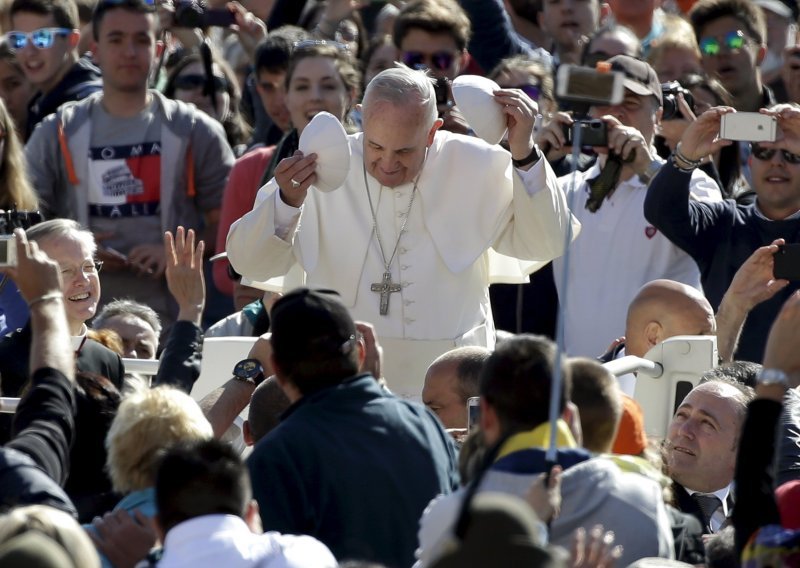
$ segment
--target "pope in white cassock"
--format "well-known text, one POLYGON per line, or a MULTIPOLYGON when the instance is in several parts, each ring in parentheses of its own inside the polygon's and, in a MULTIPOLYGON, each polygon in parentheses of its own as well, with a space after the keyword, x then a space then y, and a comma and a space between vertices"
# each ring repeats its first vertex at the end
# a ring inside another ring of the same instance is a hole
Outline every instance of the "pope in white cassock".
POLYGON ((352 161, 344 186, 330 193, 311 189, 315 180, 315 154, 304 156, 300 152, 279 162, 273 179, 259 190, 253 210, 232 225, 225 246, 234 270, 255 281, 284 275, 296 261, 306 273, 306 286, 337 290, 356 319, 373 323, 384 349, 384 373, 391 389, 400 395, 419 397, 427 366, 439 355, 459 345, 494 346, 494 330, 487 286, 497 277, 496 260, 511 257, 532 263, 513 262, 527 274, 562 254, 569 223, 574 223, 555 175, 534 144, 533 130, 538 108, 520 89, 506 89, 494 92, 494 102, 501 106, 507 125, 510 151, 475 138, 441 131, 432 83, 424 73, 398 67, 381 72, 368 86, 363 101, 363 133, 348 136, 352 161))

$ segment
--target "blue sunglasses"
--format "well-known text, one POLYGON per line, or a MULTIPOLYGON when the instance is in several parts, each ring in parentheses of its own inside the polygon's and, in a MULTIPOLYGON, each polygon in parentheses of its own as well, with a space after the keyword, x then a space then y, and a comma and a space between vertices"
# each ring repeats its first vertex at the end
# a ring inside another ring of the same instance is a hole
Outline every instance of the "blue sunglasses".
POLYGON ((5 37, 9 45, 12 50, 18 50, 22 49, 29 43, 38 49, 47 49, 52 47, 56 37, 65 37, 72 33, 73 30, 64 28, 50 27, 52 28, 41 28, 29 33, 14 31, 8 32, 5 37))

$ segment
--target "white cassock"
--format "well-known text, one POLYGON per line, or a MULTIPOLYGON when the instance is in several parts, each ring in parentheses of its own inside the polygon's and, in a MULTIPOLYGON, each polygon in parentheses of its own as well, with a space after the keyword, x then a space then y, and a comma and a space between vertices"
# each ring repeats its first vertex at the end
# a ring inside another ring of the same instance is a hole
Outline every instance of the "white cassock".
POLYGON ((412 182, 393 188, 382 187, 370 174, 366 175, 387 262, 397 243, 397 251, 390 267, 393 283, 400 283, 400 291, 390 294, 387 316, 379 314, 381 296, 370 287, 381 282, 385 269, 378 241, 373 234, 373 221, 363 168, 363 134, 350 135, 351 168, 343 187, 327 193, 311 188, 300 210, 286 205, 281 199, 274 179, 259 190, 253 210, 231 225, 226 246, 228 257, 236 271, 252 280, 264 280, 286 274, 296 261, 305 272, 307 287, 336 289, 356 320, 372 322, 385 351, 384 373, 391 389, 399 395, 419 398, 426 369, 434 358, 452 348, 465 345, 494 346, 494 330, 488 292, 489 282, 514 280, 505 270, 496 267, 513 265, 512 273, 531 273, 562 253, 570 219, 576 234, 579 226, 569 213, 563 193, 550 166, 543 158, 528 171, 513 169, 508 151, 478 139, 438 130, 421 172, 405 229, 398 243, 398 236, 405 222, 414 186, 412 182))

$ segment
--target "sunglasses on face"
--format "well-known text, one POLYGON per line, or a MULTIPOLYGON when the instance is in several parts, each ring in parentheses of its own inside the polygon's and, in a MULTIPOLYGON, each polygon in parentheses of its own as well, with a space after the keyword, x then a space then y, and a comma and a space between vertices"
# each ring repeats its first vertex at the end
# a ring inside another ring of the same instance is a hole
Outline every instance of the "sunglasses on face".
POLYGON ((722 44, 717 37, 705 37, 700 40, 699 45, 702 54, 708 56, 718 55, 724 46, 728 51, 734 51, 743 48, 749 40, 741 30, 738 30, 727 33, 723 38, 722 44))
MULTIPOLYGON (((753 143, 751 146, 751 150, 752 156, 761 161, 768 161, 772 159, 778 150, 769 148, 765 148, 753 143)), ((797 165, 795 164, 800 164, 800 155, 791 153, 785 150, 780 150, 783 160, 787 163, 797 165)))
POLYGON ((456 56, 451 52, 445 51, 441 51, 431 54, 427 54, 416 51, 403 52, 402 58, 404 64, 410 68, 419 70, 425 68, 435 69, 441 71, 446 71, 450 69, 456 56))
MULTIPOLYGON (((178 75, 174 81, 174 88, 182 90, 193 90, 203 88, 206 83, 206 79, 205 75, 195 74, 178 75)), ((217 92, 227 91, 228 83, 225 78, 217 76, 213 76, 212 81, 217 92)))
POLYGON ((530 97, 533 101, 538 101, 541 94, 540 86, 532 84, 525 84, 511 88, 515 88, 520 90, 530 97))
POLYGON ((41 28, 29 33, 14 31, 8 32, 5 37, 12 50, 18 50, 22 49, 29 43, 38 49, 47 49, 52 47, 56 37, 65 37, 72 33, 71 29, 52 27, 50 28, 41 28))

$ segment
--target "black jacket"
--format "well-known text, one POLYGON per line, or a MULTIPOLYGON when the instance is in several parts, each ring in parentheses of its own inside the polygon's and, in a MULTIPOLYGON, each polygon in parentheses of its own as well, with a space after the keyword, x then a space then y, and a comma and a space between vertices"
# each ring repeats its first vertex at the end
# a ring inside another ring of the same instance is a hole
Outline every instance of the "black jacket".
POLYGON ((74 64, 56 87, 47 94, 40 92, 36 94, 28 104, 28 115, 26 140, 30 137, 35 126, 47 116, 55 112, 63 103, 81 100, 102 89, 102 82, 100 70, 86 57, 82 57, 74 64))
POLYGON ((60 486, 68 476, 69 460, 69 449, 74 437, 74 421, 75 403, 73 385, 62 373, 49 367, 34 371, 30 388, 22 399, 14 417, 14 427, 16 434, 10 442, 0 449, 0 507, 9 509, 17 506, 35 504, 49 505, 76 516, 75 508, 60 486))

